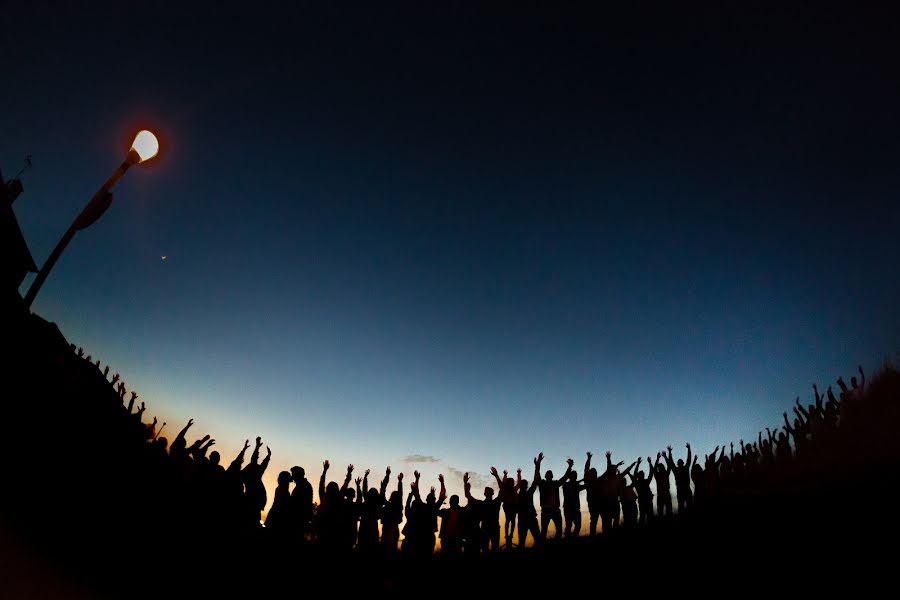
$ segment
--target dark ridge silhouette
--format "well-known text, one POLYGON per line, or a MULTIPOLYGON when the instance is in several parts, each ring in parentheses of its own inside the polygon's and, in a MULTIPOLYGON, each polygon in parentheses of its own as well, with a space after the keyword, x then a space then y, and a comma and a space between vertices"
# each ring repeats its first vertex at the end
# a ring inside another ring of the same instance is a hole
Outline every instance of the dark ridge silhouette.
MULTIPOLYGON (((807 407, 795 402, 793 422, 783 413, 783 428, 757 433, 755 442, 717 447, 700 459, 688 443, 686 458, 674 459, 671 445, 644 469, 641 457, 625 468, 607 452, 605 472, 598 475, 589 452, 580 481, 570 458, 565 473, 558 480, 549 469, 541 476, 542 452, 535 457, 532 481, 490 468, 500 493, 489 487, 477 498, 464 477, 465 506, 447 492, 441 475, 439 492, 415 475, 404 498, 403 475, 386 470, 379 487, 369 487, 369 471, 353 480, 354 465, 348 465, 341 482, 327 480, 331 463, 324 461, 316 497, 301 465, 280 473, 264 528, 259 520, 268 498, 262 478, 273 452, 257 437, 248 461, 249 440, 225 468, 210 433, 194 432, 191 419, 169 440, 140 397, 120 377, 68 342, 54 325, 26 312, 11 310, 3 314, 8 343, 16 350, 5 362, 7 446, 23 454, 8 461, 5 491, 0 496, 0 555, 7 570, 5 597, 42 596, 122 597, 154 596, 164 582, 184 582, 179 593, 261 593, 281 589, 283 575, 314 577, 333 572, 349 572, 384 591, 439 582, 445 592, 472 592, 475 585, 499 590, 540 573, 577 573, 595 563, 624 588, 649 567, 661 576, 643 584, 650 587, 695 569, 730 570, 733 562, 764 573, 810 569, 837 556, 845 569, 804 582, 805 589, 820 589, 827 583, 851 580, 858 560, 874 573, 893 553, 878 549, 897 540, 897 519, 893 510, 855 511, 868 499, 892 498, 900 466, 900 373, 887 363, 868 381, 861 368, 849 385, 838 379, 839 397, 830 386, 807 407), (591 535, 581 537, 581 491, 586 491, 591 535), (508 518, 501 553, 500 508, 508 518), (677 510, 673 509, 669 475, 674 475, 677 510), (664 562, 649 556, 651 548, 663 553, 664 562), (535 508, 534 491, 539 493, 540 515, 535 508), (431 488, 423 499, 421 485, 431 488)), ((587 580, 572 584, 578 589, 593 587, 587 580)))

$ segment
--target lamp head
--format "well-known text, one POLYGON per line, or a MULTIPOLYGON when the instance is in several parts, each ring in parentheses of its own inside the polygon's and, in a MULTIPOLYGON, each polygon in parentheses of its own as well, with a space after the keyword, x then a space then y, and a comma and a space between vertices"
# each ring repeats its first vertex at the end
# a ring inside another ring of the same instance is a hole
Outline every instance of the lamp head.
POLYGON ((142 130, 137 133, 129 152, 129 157, 132 158, 136 156, 137 160, 134 162, 144 162, 151 159, 157 155, 159 150, 159 144, 158 140, 154 134, 147 130, 142 130))

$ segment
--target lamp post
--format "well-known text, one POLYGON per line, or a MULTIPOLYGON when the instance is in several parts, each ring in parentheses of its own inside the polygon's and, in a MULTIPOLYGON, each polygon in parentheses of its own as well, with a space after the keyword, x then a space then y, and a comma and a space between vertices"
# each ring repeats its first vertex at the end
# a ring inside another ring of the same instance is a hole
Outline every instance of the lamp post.
POLYGON ((26 308, 30 308, 33 301, 56 262, 77 231, 87 228, 103 215, 112 203, 112 188, 131 166, 151 159, 157 155, 159 148, 158 140, 154 134, 146 130, 141 130, 137 134, 125 160, 110 176, 85 206, 62 237, 39 272, 27 293, 24 300, 26 308))

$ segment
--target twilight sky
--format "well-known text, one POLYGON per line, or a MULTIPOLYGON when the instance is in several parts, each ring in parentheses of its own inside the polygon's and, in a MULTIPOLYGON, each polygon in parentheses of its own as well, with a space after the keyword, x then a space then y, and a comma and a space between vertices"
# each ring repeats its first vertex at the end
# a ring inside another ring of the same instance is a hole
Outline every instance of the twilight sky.
POLYGON ((135 129, 148 125, 161 135, 160 158, 130 171, 115 189, 115 204, 99 222, 74 238, 33 307, 135 388, 172 435, 193 415, 198 436, 211 431, 228 462, 245 438, 261 434, 275 454, 267 479, 296 463, 315 481, 326 457, 339 478, 345 465, 449 476, 452 491, 461 491, 458 471, 525 467, 540 449, 558 474, 571 454, 580 472, 586 449, 627 460, 690 440, 700 452, 775 425, 796 395, 809 400, 811 381, 826 383, 863 363, 868 372, 900 351, 900 201, 900 49, 890 15, 747 9, 691 14, 646 6, 640 14, 513 8, 488 13, 459 8, 373 8, 313 13, 268 2, 181 7, 91 3, 90 13, 70 7, 7 2, 0 51, 4 90, 0 113, 0 167, 8 178, 33 154, 16 212, 39 265, 79 209, 123 157, 135 129), (440 462, 403 463, 414 454, 440 462))

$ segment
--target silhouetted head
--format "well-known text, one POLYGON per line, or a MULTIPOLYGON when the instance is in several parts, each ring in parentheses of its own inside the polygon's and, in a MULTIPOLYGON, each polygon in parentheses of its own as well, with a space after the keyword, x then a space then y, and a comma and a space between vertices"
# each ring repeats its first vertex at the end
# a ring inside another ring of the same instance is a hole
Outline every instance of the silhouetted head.
POLYGON ((391 493, 389 500, 390 503, 396 505, 402 505, 402 497, 399 491, 396 490, 391 493))
POLYGON ((494 490, 490 487, 485 487, 484 494, 485 498, 489 500, 493 498, 494 492, 494 490))
POLYGON ((329 482, 326 487, 325 492, 326 498, 330 500, 337 500, 340 496, 340 488, 336 482, 329 482))
POLYGON ((280 486, 285 486, 289 485, 292 480, 291 474, 287 471, 283 471, 279 473, 277 480, 277 484, 280 486))
POLYGON ((746 444, 745 448, 745 452, 748 453, 748 454, 753 452, 753 449, 751 444, 746 444))
POLYGON ((347 500, 351 502, 355 499, 355 489, 349 487, 343 491, 343 497, 347 500))
POLYGON ((528 482, 526 479, 522 479, 520 482, 519 486, 520 490, 524 491, 527 490, 528 486, 528 482))
POLYGON ((598 475, 597 470, 596 468, 592 467, 589 471, 590 475, 594 478, 597 478, 598 475))
POLYGON ((568 480, 569 481, 573 483, 577 481, 577 472, 573 470, 569 473, 568 480))
POLYGON ((814 404, 810 404, 807 410, 808 412, 811 416, 816 413, 817 410, 814 404))
POLYGON ((684 465, 684 460, 682 459, 678 459, 677 462, 677 466, 679 467, 683 467, 684 465))
POLYGON ((365 498, 366 502, 373 505, 378 502, 379 498, 379 491, 374 487, 369 489, 366 493, 365 498))
POLYGON ((436 502, 436 496, 433 490, 427 494, 426 499, 426 503, 429 505, 434 505, 436 502))
POLYGON ((219 464, 220 460, 220 454, 216 451, 212 451, 209 456, 209 461, 213 466, 217 466, 219 464))
POLYGON ((158 437, 155 443, 160 447, 163 449, 166 449, 168 445, 168 439, 165 437, 158 437))
POLYGON ((666 471, 665 467, 662 463, 658 463, 656 467, 656 471, 659 473, 663 473, 666 471))
POLYGON ((779 433, 778 440, 779 442, 783 442, 787 440, 785 432, 784 433, 783 431, 779 433))
POLYGON ((553 475, 552 470, 547 470, 545 474, 545 480, 549 481, 553 479, 553 475))
POLYGON ((511 478, 505 478, 502 483, 505 491, 510 492, 508 491, 513 491, 515 488, 515 481, 511 478))
POLYGON ((302 481, 305 477, 305 471, 302 467, 298 466, 293 466, 290 471, 294 482, 298 482, 302 481))
POLYGON ((645 479, 645 474, 643 470, 639 470, 636 474, 636 479, 641 481, 645 479))
POLYGON ((460 499, 459 496, 454 494, 450 496, 449 501, 450 507, 454 508, 458 508, 460 499))

